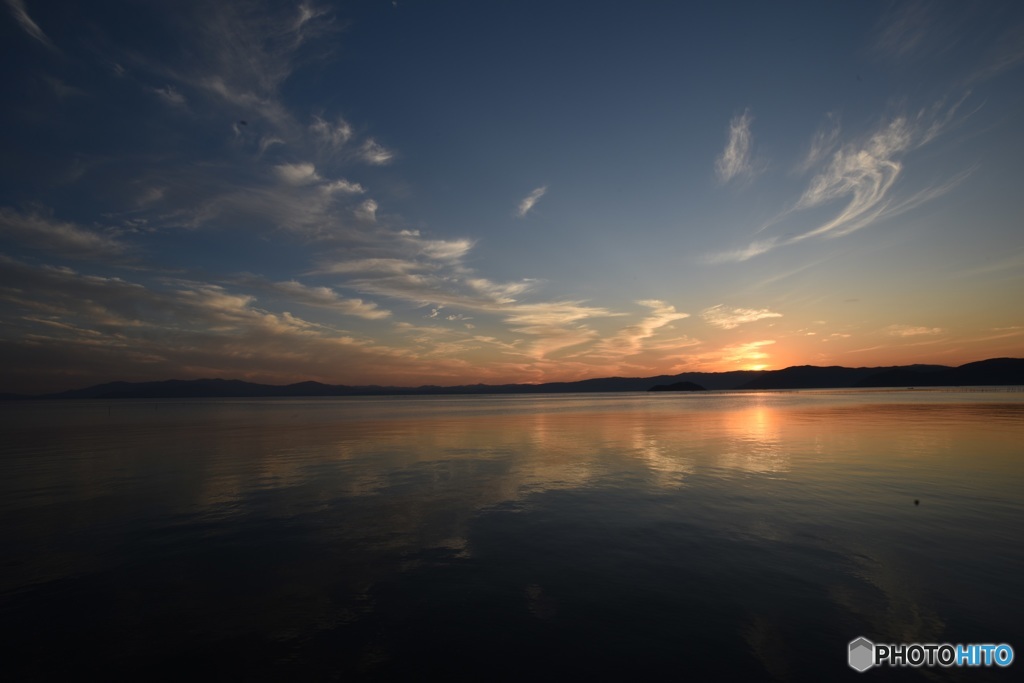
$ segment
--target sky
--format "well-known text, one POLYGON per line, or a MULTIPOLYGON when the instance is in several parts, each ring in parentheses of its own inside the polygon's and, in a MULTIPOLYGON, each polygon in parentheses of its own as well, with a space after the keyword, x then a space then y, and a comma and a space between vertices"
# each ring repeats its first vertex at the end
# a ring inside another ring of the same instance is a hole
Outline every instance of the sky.
POLYGON ((551 381, 813 365, 963 364, 988 357, 1024 357, 1024 8, 1021 2, 704 3, 499 1, 208 2, 0 0, 0 69, 5 95, 0 124, 0 391, 50 392, 103 382, 224 377, 277 384, 313 380, 335 384, 436 385, 551 381))

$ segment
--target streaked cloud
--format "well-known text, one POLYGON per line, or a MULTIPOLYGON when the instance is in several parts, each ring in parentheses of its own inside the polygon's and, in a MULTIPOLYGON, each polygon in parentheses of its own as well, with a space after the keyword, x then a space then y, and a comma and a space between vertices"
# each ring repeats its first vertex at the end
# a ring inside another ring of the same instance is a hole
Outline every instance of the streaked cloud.
POLYGON ((273 289, 290 297, 293 301, 312 306, 317 306, 366 319, 372 320, 386 318, 391 316, 391 312, 380 308, 375 303, 356 298, 351 299, 340 296, 333 289, 323 286, 307 286, 295 280, 273 283, 273 289))
POLYGON ((27 34, 47 47, 56 50, 56 47, 49 38, 29 15, 24 4, 23 0, 6 0, 9 10, 19 25, 27 34))
POLYGON ((60 79, 50 76, 44 76, 43 78, 50 87, 56 97, 60 100, 64 100, 68 98, 82 96, 87 94, 85 90, 74 86, 69 85, 60 79))
POLYGON ((547 186, 543 186, 537 188, 531 192, 523 199, 520 202, 517 209, 517 214, 520 218, 524 217, 533 209, 536 204, 547 192, 547 186))
POLYGON ((423 270, 426 266, 419 262, 397 258, 366 258, 360 259, 325 263, 312 272, 316 274, 368 274, 401 275, 416 271, 423 270))
POLYGON ((770 357, 769 355, 763 348, 775 344, 776 340, 759 340, 754 342, 741 343, 729 345, 723 348, 722 353, 723 359, 728 362, 737 363, 749 363, 753 361, 761 361, 770 357))
POLYGON ((310 124, 309 129, 320 142, 325 144, 332 148, 339 148, 349 141, 353 136, 353 130, 350 124, 342 118, 338 118, 333 124, 317 116, 313 116, 313 124, 310 124))
POLYGON ((805 171, 816 166, 826 159, 835 149, 839 141, 841 129, 837 114, 829 113, 826 117, 826 121, 821 125, 812 138, 806 155, 797 168, 801 171, 805 171))
POLYGON ((166 196, 166 187, 157 186, 148 188, 140 194, 136 202, 140 206, 147 206, 160 201, 166 196))
MULTIPOLYGON (((365 379, 398 378, 412 371, 442 374, 448 363, 429 371, 409 351, 284 311, 267 310, 255 296, 226 286, 201 281, 174 281, 160 289, 117 278, 86 275, 66 267, 34 266, 0 255, 0 306, 18 341, 0 337, 4 356, 35 364, 31 372, 47 381, 68 387, 115 377, 130 379, 160 379, 180 373, 264 379, 257 381, 293 381, 297 377, 336 381, 336 373, 362 375, 365 379), (51 361, 44 369, 38 361, 49 354, 51 361)), ((349 305, 351 315, 385 317, 384 312, 314 287, 288 282, 272 284, 280 294, 326 308, 349 305)))
POLYGON ((364 200, 355 210, 355 215, 361 220, 368 222, 375 222, 377 218, 376 214, 379 207, 377 202, 373 198, 364 200))
POLYGON ((762 319, 783 317, 781 313, 774 312, 768 309, 727 308, 720 304, 708 308, 701 312, 701 316, 707 323, 722 329, 733 329, 743 324, 757 321, 762 319))
POLYGON ((344 179, 337 180, 328 182, 321 186, 321 190, 328 194, 338 193, 345 194, 362 194, 366 192, 363 186, 358 183, 354 183, 344 179))
POLYGON ((359 157, 364 161, 373 165, 385 165, 390 163, 394 158, 394 152, 384 147, 378 143, 372 138, 368 138, 360 147, 359 152, 359 157))
MULTIPOLYGON (((755 232, 760 232, 769 226, 795 223, 802 212, 828 206, 837 201, 846 200, 845 204, 835 215, 814 227, 779 237, 763 238, 750 242, 747 246, 708 255, 705 260, 711 263, 746 261, 781 246, 791 245, 812 238, 834 238, 847 235, 880 221, 909 211, 944 194, 968 177, 975 169, 969 168, 943 181, 904 197, 894 196, 894 187, 904 168, 902 156, 931 142, 953 123, 957 110, 965 98, 950 105, 940 102, 913 115, 898 115, 862 138, 836 147, 835 142, 830 143, 834 149, 793 206, 755 232)), ((822 137, 822 144, 828 144, 831 133, 822 137)))
POLYGON ((503 283, 497 283, 482 277, 471 277, 466 279, 466 284, 473 290, 483 296, 494 301, 499 304, 510 304, 516 302, 516 297, 529 290, 533 283, 528 281, 503 283))
POLYGON ((876 34, 869 49, 879 55, 897 59, 924 53, 930 45, 929 32, 934 29, 934 22, 927 3, 916 0, 895 4, 890 11, 883 15, 876 29, 876 34))
POLYGON ((392 315, 390 311, 380 308, 376 303, 358 298, 345 297, 330 287, 305 284, 294 279, 283 281, 273 281, 261 276, 249 274, 243 274, 226 279, 225 284, 257 292, 261 297, 268 295, 281 306, 299 305, 319 308, 368 320, 377 320, 387 318, 392 315))
POLYGON ((999 37, 993 41, 983 65, 972 73, 966 80, 967 85, 975 85, 997 77, 1024 64, 1024 25, 1019 24, 1015 26, 1008 26, 999 37))
POLYGON ((887 334, 900 337, 909 337, 925 335, 936 335, 941 334, 945 331, 942 328, 905 325, 892 325, 885 329, 887 334))
POLYGON ((86 259, 120 257, 128 251, 128 246, 123 242, 109 235, 66 221, 62 221, 38 212, 23 213, 7 207, 0 209, 0 234, 33 248, 69 257, 86 259))
POLYGON ((472 249, 474 241, 467 238, 459 238, 447 240, 443 239, 431 239, 423 238, 419 231, 404 230, 398 234, 407 245, 412 246, 417 255, 440 261, 456 261, 462 258, 472 249))
POLYGON ((916 131, 909 120, 900 116, 859 144, 849 144, 834 153, 826 169, 814 177, 796 205, 797 210, 813 207, 848 196, 851 201, 833 219, 801 235, 801 239, 834 232, 839 235, 854 231, 875 219, 886 207, 883 201, 902 169, 902 164, 896 157, 909 150, 914 141, 916 131))
POLYGON ((612 336, 602 341, 595 350, 596 355, 607 354, 611 357, 635 355, 645 350, 645 342, 655 336, 657 331, 675 321, 681 320, 689 317, 688 313, 677 311, 674 306, 659 300, 641 300, 636 303, 651 310, 650 314, 646 316, 637 323, 627 326, 612 336))
POLYGON ((721 182, 728 182, 741 175, 753 172, 752 158, 752 137, 751 126, 753 119, 748 109, 742 114, 733 118, 730 122, 726 147, 716 161, 715 166, 716 174, 721 182))
POLYGON ((290 185, 305 185, 323 180, 318 174, 314 165, 310 163, 288 163, 275 166, 274 170, 279 179, 290 185))
POLYGON ((171 85, 168 85, 161 88, 152 88, 152 92, 158 96, 161 101, 171 106, 183 107, 187 104, 186 99, 183 94, 171 85))

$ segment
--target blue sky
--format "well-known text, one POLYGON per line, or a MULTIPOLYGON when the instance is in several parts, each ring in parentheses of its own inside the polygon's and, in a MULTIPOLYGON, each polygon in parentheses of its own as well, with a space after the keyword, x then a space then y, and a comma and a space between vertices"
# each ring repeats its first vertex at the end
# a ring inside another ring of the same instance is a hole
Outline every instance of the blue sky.
POLYGON ((4 390, 44 391, 108 380, 222 376, 280 383, 307 379, 354 384, 527 382, 812 364, 883 365, 917 362, 956 364, 993 356, 1022 355, 1024 92, 1024 8, 1013 2, 714 3, 388 2, 4 2, 0 36, 7 103, 0 114, 0 344, 4 390))

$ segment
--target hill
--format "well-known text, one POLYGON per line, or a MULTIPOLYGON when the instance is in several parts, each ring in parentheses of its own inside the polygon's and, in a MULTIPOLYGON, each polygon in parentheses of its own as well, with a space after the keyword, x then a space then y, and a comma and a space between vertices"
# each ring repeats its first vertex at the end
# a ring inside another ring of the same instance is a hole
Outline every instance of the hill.
POLYGON ((736 371, 717 373, 696 372, 641 378, 614 377, 539 384, 527 384, 438 386, 426 385, 417 387, 332 385, 309 381, 285 385, 269 385, 236 380, 217 379, 171 380, 148 382, 111 382, 85 388, 36 396, 0 393, 0 400, 55 399, 229 398, 236 397, 308 397, 398 395, 439 395, 529 394, 647 391, 748 390, 838 388, 1024 385, 1024 359, 1000 358, 969 363, 958 367, 923 365, 871 368, 796 366, 774 371, 736 371))

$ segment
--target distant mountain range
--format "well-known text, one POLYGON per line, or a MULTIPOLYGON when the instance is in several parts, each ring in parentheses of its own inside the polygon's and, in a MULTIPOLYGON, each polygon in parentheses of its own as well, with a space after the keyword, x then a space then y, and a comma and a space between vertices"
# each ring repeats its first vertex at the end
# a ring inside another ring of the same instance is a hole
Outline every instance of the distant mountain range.
POLYGON ((545 394, 550 393, 647 391, 657 386, 678 385, 677 389, 693 385, 711 390, 755 390, 833 388, 969 386, 1024 385, 1024 359, 1000 358, 980 361, 956 367, 933 365, 918 365, 872 368, 797 366, 775 371, 738 371, 715 373, 696 372, 641 378, 614 377, 540 384, 470 385, 444 387, 429 385, 415 387, 330 385, 309 381, 280 386, 221 379, 171 380, 152 382, 113 382, 76 390, 33 396, 14 394, 0 394, 0 400, 61 399, 288 397, 401 395, 545 394))

